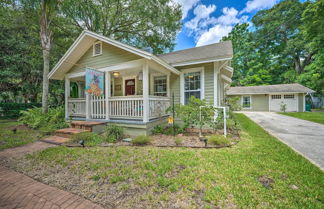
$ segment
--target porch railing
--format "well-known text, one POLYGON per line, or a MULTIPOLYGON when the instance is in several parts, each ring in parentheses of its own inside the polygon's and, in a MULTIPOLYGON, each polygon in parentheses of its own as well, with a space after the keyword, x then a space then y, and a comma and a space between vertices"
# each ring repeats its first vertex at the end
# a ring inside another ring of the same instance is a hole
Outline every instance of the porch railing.
POLYGON ((109 103, 109 117, 112 118, 116 118, 135 119, 139 119, 143 117, 143 97, 139 96, 130 96, 132 97, 126 96, 128 97, 112 97, 108 99, 109 103))
POLYGON ((84 98, 69 98, 68 101, 68 115, 71 117, 86 117, 86 99, 84 98))
POLYGON ((106 117, 106 108, 105 103, 106 105, 105 97, 103 96, 97 96, 91 95, 90 98, 90 112, 91 118, 96 119, 105 119, 106 117))
POLYGON ((149 115, 150 119, 154 118, 158 118, 167 115, 166 111, 169 106, 170 108, 170 98, 166 97, 158 97, 150 96, 149 101, 149 115))

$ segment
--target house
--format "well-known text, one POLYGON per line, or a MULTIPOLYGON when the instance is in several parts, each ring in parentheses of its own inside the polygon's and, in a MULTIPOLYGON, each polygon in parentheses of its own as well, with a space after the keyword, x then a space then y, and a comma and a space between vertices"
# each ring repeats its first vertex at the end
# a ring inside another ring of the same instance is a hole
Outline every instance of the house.
POLYGON ((201 99, 205 99, 212 105, 221 106, 224 102, 224 88, 230 85, 233 70, 230 66, 233 54, 232 45, 230 41, 173 52, 156 56, 146 51, 141 50, 90 31, 83 31, 73 44, 50 72, 48 79, 65 80, 65 100, 66 118, 72 118, 73 120, 100 121, 117 124, 124 127, 133 134, 148 134, 153 126, 166 121, 160 119, 167 116, 166 109, 170 107, 172 94, 175 104, 186 104, 189 97, 194 96, 201 99), (87 70, 98 72, 95 88, 100 90, 98 76, 101 72, 103 76, 102 95, 95 95, 85 91, 87 70), (76 93, 71 96, 71 86, 76 93))
POLYGON ((314 93, 314 91, 297 83, 293 84, 287 84, 271 85, 257 86, 235 87, 230 87, 225 93, 230 97, 237 96, 241 97, 239 101, 244 111, 266 111, 277 112, 282 111, 281 108, 285 103, 286 111, 289 112, 301 112, 305 111, 305 106, 306 104, 305 97, 307 94, 314 93))

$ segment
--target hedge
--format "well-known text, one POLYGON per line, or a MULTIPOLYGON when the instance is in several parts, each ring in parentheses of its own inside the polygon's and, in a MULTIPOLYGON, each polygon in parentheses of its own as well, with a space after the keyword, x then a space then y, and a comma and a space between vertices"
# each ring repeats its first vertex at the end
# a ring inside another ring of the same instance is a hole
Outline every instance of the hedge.
POLYGON ((20 111, 22 110, 26 110, 30 108, 37 107, 41 107, 41 104, 39 103, 1 103, 0 101, 0 118, 18 118, 20 115, 20 111))

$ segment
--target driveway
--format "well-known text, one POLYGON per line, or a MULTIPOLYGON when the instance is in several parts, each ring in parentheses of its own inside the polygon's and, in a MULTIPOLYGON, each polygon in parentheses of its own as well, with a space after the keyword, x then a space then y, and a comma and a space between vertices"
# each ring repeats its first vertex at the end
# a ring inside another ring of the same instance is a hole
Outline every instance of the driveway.
POLYGON ((304 120, 299 119, 270 112, 242 112, 247 116, 262 127, 267 131, 292 148, 296 151, 315 164, 324 170, 324 125, 304 120))

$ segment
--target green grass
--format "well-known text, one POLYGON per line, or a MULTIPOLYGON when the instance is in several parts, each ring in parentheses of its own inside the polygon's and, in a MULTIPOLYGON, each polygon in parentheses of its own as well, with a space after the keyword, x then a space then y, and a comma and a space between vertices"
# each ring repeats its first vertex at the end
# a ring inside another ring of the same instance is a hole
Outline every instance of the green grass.
POLYGON ((293 117, 314 122, 324 124, 324 112, 290 112, 288 113, 279 113, 281 114, 293 117))
POLYGON ((241 113, 236 116, 240 122, 242 139, 239 143, 231 148, 213 149, 164 148, 144 147, 109 147, 77 148, 55 147, 28 156, 24 160, 24 167, 20 169, 31 175, 55 185, 72 191, 108 206, 118 200, 117 208, 128 208, 139 206, 146 208, 167 208, 176 206, 183 208, 213 208, 217 206, 224 208, 234 207, 239 208, 323 208, 324 198, 324 176, 322 171, 279 141, 268 134, 261 128, 241 113), (258 180, 262 175, 273 179, 272 188, 265 188, 258 180), (296 185, 299 189, 291 189, 292 185, 296 185))
POLYGON ((19 124, 17 121, 13 120, 0 120, 0 151, 9 148, 20 146, 37 140, 40 136, 39 132, 36 130, 30 129, 25 128, 27 127, 19 128, 18 128, 16 133, 13 133, 12 130, 13 127, 18 125, 19 124))

